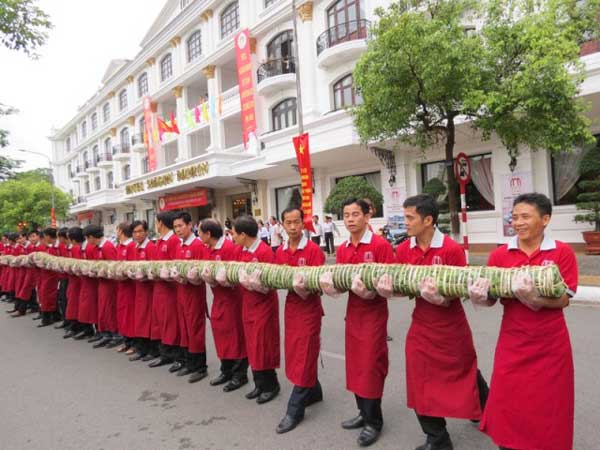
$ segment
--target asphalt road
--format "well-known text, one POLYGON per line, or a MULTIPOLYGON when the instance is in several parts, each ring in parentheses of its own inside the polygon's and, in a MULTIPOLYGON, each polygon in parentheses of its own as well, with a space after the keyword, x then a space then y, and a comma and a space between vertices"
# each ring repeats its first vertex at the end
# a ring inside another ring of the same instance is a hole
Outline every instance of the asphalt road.
MULTIPOLYGON (((50 328, 37 329, 29 317, 18 319, 0 316, 0 450, 183 450, 187 449, 342 450, 358 448, 356 442, 357 432, 342 430, 338 423, 356 414, 353 396, 345 390, 343 321, 345 300, 327 298, 324 302, 326 311, 322 335, 322 364, 320 375, 325 397, 324 402, 311 407, 299 428, 285 435, 276 435, 274 429, 284 412, 290 388, 283 371, 279 371, 283 393, 272 402, 261 406, 242 397, 251 387, 227 394, 218 387, 210 387, 207 379, 193 385, 169 373, 166 367, 151 369, 141 362, 130 363, 126 356, 104 349, 94 350, 84 341, 63 340, 61 331, 50 328)), ((576 370, 576 399, 575 450, 600 450, 598 371, 600 367, 600 306, 571 306, 567 314, 574 350, 576 370)), ((401 299, 390 302, 389 334, 395 339, 390 344, 390 368, 383 402, 385 421, 384 432, 373 449, 413 450, 424 439, 413 413, 406 408, 404 377, 404 342, 412 307, 411 302, 401 299)), ((499 309, 476 311, 468 304, 467 308, 483 373, 489 380, 501 313, 499 309)), ((449 430, 457 450, 491 450, 497 448, 468 421, 449 420, 449 430)), ((210 334, 208 335, 208 354, 210 377, 219 371, 210 334)))

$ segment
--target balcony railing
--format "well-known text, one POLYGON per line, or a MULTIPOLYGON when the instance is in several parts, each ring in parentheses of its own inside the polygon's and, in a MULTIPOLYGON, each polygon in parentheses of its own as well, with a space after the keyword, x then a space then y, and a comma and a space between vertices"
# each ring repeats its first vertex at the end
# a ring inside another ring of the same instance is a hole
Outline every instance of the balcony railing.
POLYGON ((86 202, 86 201, 84 196, 79 196, 77 197, 76 198, 76 204, 81 204, 86 202))
POLYGON ((131 148, 130 144, 126 143, 121 143, 123 144, 113 146, 112 153, 114 155, 118 154, 119 153, 129 153, 131 148))
POLYGON ((98 162, 109 162, 113 160, 112 156, 114 156, 110 153, 103 153, 98 155, 98 162))
POLYGON ((295 58, 291 57, 276 59, 268 61, 260 66, 257 70, 257 82, 259 83, 264 80, 271 77, 284 74, 296 73, 296 65, 295 58))
POLYGON ((318 37, 316 45, 317 45, 317 55, 319 55, 325 50, 345 42, 356 40, 366 39, 369 34, 369 28, 370 22, 366 20, 362 19, 339 24, 327 30, 318 37))

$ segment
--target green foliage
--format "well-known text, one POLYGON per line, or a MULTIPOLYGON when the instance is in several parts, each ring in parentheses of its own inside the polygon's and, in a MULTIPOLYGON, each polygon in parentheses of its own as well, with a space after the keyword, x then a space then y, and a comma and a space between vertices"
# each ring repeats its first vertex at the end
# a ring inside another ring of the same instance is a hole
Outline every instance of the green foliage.
POLYGON ((574 219, 577 222, 586 222, 594 225, 595 232, 600 232, 600 145, 596 145, 588 151, 580 163, 579 167, 580 173, 584 180, 579 182, 578 186, 584 191, 577 196, 577 201, 576 206, 578 210, 586 211, 582 214, 576 215, 574 219))
POLYGON ((345 200, 352 198, 367 198, 372 201, 376 209, 381 209, 383 202, 383 195, 378 191, 362 177, 351 177, 342 178, 331 191, 325 203, 325 211, 333 213, 338 215, 338 217, 342 217, 342 205, 345 200))
POLYGON ((11 50, 22 51, 29 56, 33 57, 37 56, 35 52, 46 42, 48 36, 46 31, 53 27, 48 15, 35 5, 35 0, 0 0, 0 43, 11 50))
MULTIPOLYGON (((457 123, 465 120, 486 139, 496 135, 512 157, 516 157, 522 147, 558 152, 572 149, 573 145, 593 142, 589 121, 584 114, 588 106, 576 96, 584 75, 584 68, 579 59, 579 44, 597 33, 600 0, 485 0, 399 0, 386 10, 378 9, 379 20, 371 29, 373 37, 354 70, 354 79, 364 101, 354 111, 356 127, 363 142, 393 140, 426 149, 440 142, 444 147, 447 162, 453 159, 457 123), (477 30, 470 30, 466 25, 481 24, 477 30)), ((453 230, 457 232, 458 190, 452 167, 448 167, 449 205, 453 220, 453 230)))
POLYGON ((435 177, 427 181, 422 190, 422 193, 432 195, 437 200, 440 213, 438 217, 438 227, 442 232, 446 233, 450 232, 448 226, 450 222, 448 203, 448 197, 446 196, 447 188, 445 184, 439 178, 435 177))
POLYGON ((52 189, 54 189, 57 219, 65 218, 71 203, 71 197, 56 187, 52 187, 47 169, 39 169, 32 171, 20 173, 13 178, 0 183, 0 230, 5 231, 14 231, 18 223, 24 221, 31 224, 35 223, 42 225, 49 224, 50 220, 52 189))

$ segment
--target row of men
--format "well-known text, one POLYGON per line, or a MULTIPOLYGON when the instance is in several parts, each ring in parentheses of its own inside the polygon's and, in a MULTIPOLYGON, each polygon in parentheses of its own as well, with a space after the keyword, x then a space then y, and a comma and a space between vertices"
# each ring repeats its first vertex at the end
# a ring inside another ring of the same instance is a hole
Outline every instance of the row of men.
MULTIPOLYGON (((531 279, 520 273, 512 282, 517 300, 501 299, 505 311, 497 346, 491 391, 479 371, 471 332, 460 299, 442 297, 433 279, 423 279, 406 339, 406 375, 408 407, 414 409, 427 441, 416 450, 451 450, 453 446, 444 419, 450 417, 481 421, 480 427, 500 448, 524 450, 572 450, 574 390, 572 353, 562 310, 577 287, 577 262, 570 247, 543 234, 552 213, 551 202, 541 194, 527 194, 515 199, 512 222, 518 236, 491 253, 488 265, 503 267, 557 264, 570 291, 558 300, 539 296, 531 279)), ((245 396, 263 404, 276 397, 280 389, 276 371, 280 362, 278 304, 277 293, 260 284, 260 272, 240 273, 240 287, 231 286, 222 272, 212 277, 209 271, 188 274, 184 280, 118 281, 68 275, 66 318, 70 324, 68 336, 96 341, 96 346, 110 344, 118 334, 134 340, 137 354, 130 359, 151 361, 150 367, 172 364, 170 370, 180 375, 191 374, 191 383, 207 376, 205 341, 206 284, 211 286, 214 297, 210 317, 217 355, 221 361, 221 372, 210 384, 225 384, 224 391, 233 391, 247 383, 247 365, 252 369, 255 388, 245 396)), ((289 240, 274 253, 257 235, 259 229, 253 217, 239 217, 233 225, 234 244, 224 239, 221 225, 211 218, 203 221, 196 239, 188 213, 159 213, 156 224, 160 237, 155 244, 147 239, 147 225, 140 221, 118 225, 119 245, 115 249, 96 226, 68 229, 65 250, 55 240, 55 229, 44 230, 44 244, 37 243, 34 232, 30 251, 44 251, 76 258, 138 260, 196 259, 287 264, 293 266, 324 265, 325 258, 319 247, 303 235, 303 212, 294 207, 282 212, 282 222, 289 240)), ((384 276, 377 280, 375 293, 368 290, 359 276, 354 278, 348 297, 345 326, 346 386, 355 396, 359 415, 342 423, 344 429, 361 429, 357 444, 368 447, 378 439, 383 426, 381 402, 388 365, 387 329, 388 315, 387 299, 393 295, 390 277, 384 276)), ((369 205, 360 199, 349 199, 343 206, 343 216, 350 238, 337 249, 337 264, 388 263, 466 265, 463 248, 436 228, 438 208, 432 196, 418 195, 404 202, 405 221, 410 238, 393 251, 389 243, 369 230, 369 205)), ((323 399, 317 368, 323 311, 320 295, 306 291, 303 275, 298 273, 285 299, 285 374, 294 386, 285 415, 275 430, 280 434, 292 430, 303 420, 306 407, 323 399)), ((36 286, 45 326, 56 309, 58 273, 28 268, 23 279, 38 271, 36 286)), ((474 304, 491 307, 497 300, 489 297, 489 281, 480 278, 469 286, 469 297, 474 304)), ((319 280, 324 294, 339 296, 330 271, 319 280)), ((3 291, 10 291, 11 284, 4 279, 17 269, 3 269, 0 281, 3 291)), ((17 300, 26 304, 29 298, 14 286, 17 300)))

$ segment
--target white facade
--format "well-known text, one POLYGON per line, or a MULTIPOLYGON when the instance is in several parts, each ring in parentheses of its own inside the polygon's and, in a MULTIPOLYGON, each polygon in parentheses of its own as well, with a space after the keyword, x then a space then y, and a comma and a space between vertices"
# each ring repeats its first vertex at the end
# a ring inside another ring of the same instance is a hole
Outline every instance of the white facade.
MULTIPOLYGON (((280 189, 300 184, 291 138, 298 133, 291 110, 278 115, 273 112, 285 110, 284 100, 296 98, 296 66, 300 67, 305 131, 309 132, 315 186, 314 213, 322 217, 324 201, 338 177, 370 173, 369 178, 384 195, 384 212, 391 201, 389 188, 390 172, 360 141, 345 106, 357 98, 343 85, 366 46, 366 28, 375 8, 391 3, 383 0, 298 1, 298 54, 295 60, 285 38, 292 29, 291 0, 228 1, 224 0, 168 0, 142 42, 140 52, 131 60, 114 60, 104 74, 103 86, 52 139, 54 172, 58 185, 77 199, 70 211, 82 221, 91 220, 103 223, 109 230, 122 220, 151 219, 160 197, 206 187, 213 208, 190 208, 195 220, 210 215, 223 220, 247 207, 246 211, 264 219, 281 211, 290 191, 280 189), (253 39, 253 64, 257 129, 260 147, 252 153, 242 145, 241 112, 233 36, 242 28, 248 28, 253 39), (143 95, 150 95, 160 117, 167 119, 173 111, 182 134, 165 134, 156 171, 145 173, 146 149, 140 136, 143 95), (207 96, 220 102, 220 112, 209 121, 189 127, 188 111, 207 96), (202 164, 203 170, 179 180, 176 171, 202 164)), ((465 124, 457 132, 457 150, 472 155, 490 153, 493 178, 493 209, 469 213, 470 242, 477 244, 503 243, 501 175, 509 172, 507 155, 496 141, 482 143, 465 124)), ((393 151, 396 166, 395 185, 404 197, 421 192, 421 164, 444 159, 441 148, 423 152, 398 146, 393 151)), ((530 171, 535 190, 554 196, 549 156, 544 153, 522 154, 515 171, 530 171)), ((581 242, 580 231, 587 227, 573 223, 574 206, 557 206, 550 230, 556 238, 575 243, 581 242)), ((585 57, 590 72, 581 93, 593 101, 600 95, 600 52, 585 57)), ((600 117, 600 111, 594 103, 592 117, 600 117)), ((385 221, 383 217, 375 221, 375 227, 385 221)))

